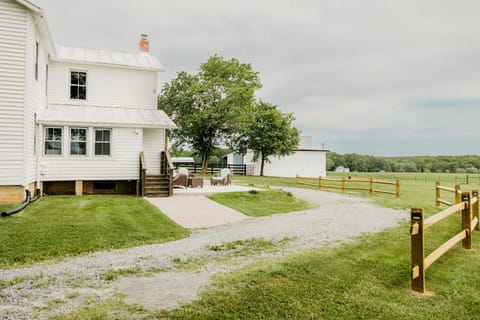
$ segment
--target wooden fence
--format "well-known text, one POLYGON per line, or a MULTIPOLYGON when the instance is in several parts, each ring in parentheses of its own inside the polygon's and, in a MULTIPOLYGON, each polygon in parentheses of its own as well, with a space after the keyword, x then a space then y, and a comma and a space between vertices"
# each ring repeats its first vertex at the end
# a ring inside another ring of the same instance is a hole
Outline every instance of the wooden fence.
POLYGON ((395 195, 398 200, 400 197, 400 183, 398 179, 395 181, 388 181, 369 178, 347 177, 349 178, 331 178, 321 177, 315 178, 307 177, 303 177, 296 175, 296 186, 303 185, 310 186, 320 189, 318 190, 327 189, 335 189, 340 190, 343 192, 350 190, 369 191, 370 196, 372 196, 376 193, 390 194, 395 195), (388 185, 396 187, 392 190, 379 189, 375 187, 378 185, 388 185))
MULTIPOLYGON (((243 175, 247 175, 247 168, 249 166, 242 164, 244 165, 228 164, 227 165, 221 164, 208 164, 207 172, 205 173, 209 174, 213 174, 212 175, 218 172, 222 169, 224 168, 228 168, 232 169, 234 174, 243 175)), ((176 170, 178 167, 182 167, 186 168, 191 172, 197 174, 197 173, 201 173, 201 169, 202 167, 201 163, 174 163, 174 166, 176 170)))
POLYGON ((479 231, 479 218, 478 189, 471 192, 461 192, 460 197, 460 202, 455 204, 444 210, 424 220, 424 213, 422 208, 411 208, 411 223, 410 227, 411 241, 411 266, 412 290, 422 293, 425 293, 425 271, 440 257, 459 242, 462 241, 463 248, 468 249, 472 249, 472 234, 473 230, 479 231), (461 213, 461 231, 434 250, 425 258, 425 236, 424 232, 433 225, 456 213, 461 213))
POLYGON ((446 206, 451 206, 460 202, 461 200, 461 194, 460 185, 456 184, 454 188, 452 188, 441 186, 439 181, 437 181, 436 184, 436 207, 439 208, 441 204, 448 205, 446 206), (448 191, 446 192, 454 193, 454 203, 448 201, 441 198, 441 191, 448 191))

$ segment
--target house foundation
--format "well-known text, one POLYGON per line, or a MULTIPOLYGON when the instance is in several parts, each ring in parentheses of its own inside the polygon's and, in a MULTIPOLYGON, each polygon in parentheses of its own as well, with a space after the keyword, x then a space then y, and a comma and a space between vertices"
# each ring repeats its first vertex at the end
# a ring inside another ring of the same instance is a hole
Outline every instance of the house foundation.
POLYGON ((75 183, 75 195, 83 195, 83 181, 81 180, 77 180, 75 183))
POLYGON ((23 186, 0 186, 0 203, 22 203, 25 197, 25 190, 23 186))
MULTIPOLYGON (((25 199, 25 188, 22 186, 0 186, 0 203, 4 204, 17 203, 22 203, 25 199)), ((31 193, 31 195, 35 195, 36 189, 36 183, 32 182, 28 184, 28 189, 31 193)))

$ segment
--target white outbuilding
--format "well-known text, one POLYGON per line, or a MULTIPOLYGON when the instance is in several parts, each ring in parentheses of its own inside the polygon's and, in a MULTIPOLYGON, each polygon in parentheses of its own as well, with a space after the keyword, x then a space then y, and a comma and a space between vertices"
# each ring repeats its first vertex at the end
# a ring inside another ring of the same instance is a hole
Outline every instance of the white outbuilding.
MULTIPOLYGON (((306 177, 326 177, 326 155, 329 150, 313 148, 312 145, 312 136, 303 136, 298 147, 294 150, 293 154, 282 157, 269 157, 270 163, 266 162, 264 165, 264 176, 289 177, 301 176, 306 177)), ((256 176, 260 175, 261 164, 260 159, 253 161, 253 152, 249 151, 244 155, 242 164, 245 164, 249 173, 256 176)), ((234 159, 234 157, 229 157, 229 159, 234 159)))

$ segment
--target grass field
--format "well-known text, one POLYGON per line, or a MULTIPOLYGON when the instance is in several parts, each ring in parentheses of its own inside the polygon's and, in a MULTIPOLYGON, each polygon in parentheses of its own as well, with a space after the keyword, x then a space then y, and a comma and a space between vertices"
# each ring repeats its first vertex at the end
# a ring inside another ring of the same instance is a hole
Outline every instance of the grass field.
MULTIPOLYGON (((473 234, 473 246, 476 250, 466 251, 458 245, 432 265, 427 272, 426 281, 429 294, 421 296, 410 291, 410 239, 408 222, 398 227, 388 229, 376 234, 364 235, 356 241, 333 248, 316 249, 272 261, 261 261, 239 271, 218 277, 209 290, 203 292, 199 300, 173 310, 154 312, 130 306, 120 301, 108 301, 99 305, 89 306, 61 319, 97 318, 106 319, 142 317, 150 319, 416 319, 478 319, 480 308, 480 275, 478 271, 480 267, 480 231, 473 234)), ((389 195, 374 196, 372 200, 384 206, 398 208, 423 207, 429 215, 439 211, 434 204, 434 181, 408 178, 400 178, 402 185, 401 200, 389 195)), ((453 216, 426 232, 427 254, 435 247, 460 230, 460 216, 453 216)), ((295 179, 247 177, 235 177, 236 181, 248 185, 278 185, 295 186, 295 179)), ((476 189, 478 184, 461 185, 463 190, 476 189)), ((453 186, 452 181, 445 180, 444 185, 453 186)), ((361 192, 358 196, 369 196, 361 192)))
MULTIPOLYGON (((427 272, 427 289, 432 290, 432 295, 421 297, 410 292, 410 237, 408 233, 408 224, 387 230, 377 234, 363 236, 358 242, 344 245, 338 248, 314 250, 281 260, 262 264, 221 278, 216 284, 215 289, 204 294, 201 300, 173 311, 157 313, 156 318, 183 319, 214 319, 218 318, 247 319, 315 319, 319 318, 330 319, 472 319, 478 317, 480 298, 476 293, 480 290, 480 276, 477 271, 480 266, 480 256, 475 250, 465 251, 458 245, 433 265, 427 272)), ((402 195, 400 200, 395 200, 393 196, 383 195, 373 197, 377 203, 394 208, 424 207, 429 214, 439 211, 434 206, 434 180, 400 178, 402 185, 402 195)), ((455 216, 427 231, 426 238, 429 244, 427 252, 460 230, 459 216, 455 216)), ((293 182, 287 179, 273 178, 242 178, 244 183, 273 185, 278 184, 291 186, 293 182)), ((474 233, 474 248, 480 248, 480 233, 474 233)), ((461 185, 464 190, 478 188, 478 184, 474 185, 461 185)), ((451 186, 452 180, 445 179, 445 184, 451 186)))
POLYGON ((248 216, 255 217, 263 216, 280 213, 305 210, 313 208, 315 206, 303 200, 294 198, 291 193, 286 192, 279 190, 268 190, 262 191, 250 190, 252 191, 242 192, 220 193, 208 196, 210 199, 241 212, 248 216))
POLYGON ((0 213, 14 208, 18 206, 20 204, 0 204, 0 213))
POLYGON ((140 245, 144 244, 165 242, 188 236, 189 231, 179 226, 164 215, 156 208, 142 198, 131 196, 52 196, 40 199, 32 204, 24 212, 9 217, 0 219, 0 264, 2 268, 22 265, 45 260, 57 259, 102 250, 140 245))

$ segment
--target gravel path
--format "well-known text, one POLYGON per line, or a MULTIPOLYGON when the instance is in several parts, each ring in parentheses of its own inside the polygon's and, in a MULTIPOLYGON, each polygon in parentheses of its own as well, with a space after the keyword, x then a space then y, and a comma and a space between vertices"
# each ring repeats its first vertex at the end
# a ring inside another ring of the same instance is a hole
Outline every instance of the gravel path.
POLYGON ((54 264, 38 264, 27 268, 4 270, 0 270, 0 279, 11 282, 10 287, 0 286, 0 319, 45 319, 55 314, 73 311, 87 301, 99 301, 115 297, 120 293, 126 294, 125 301, 129 303, 139 303, 150 309, 168 308, 195 299, 199 289, 208 284, 210 276, 222 272, 227 272, 252 262, 256 258, 271 256, 278 256, 304 249, 336 244, 367 232, 376 232, 408 219, 408 213, 375 206, 368 199, 354 198, 333 193, 302 189, 282 188, 292 192, 295 196, 320 205, 317 209, 245 220, 225 226, 196 230, 187 238, 163 244, 150 245, 118 250, 97 252, 88 256, 73 258, 54 264), (189 259, 211 259, 226 253, 209 250, 209 246, 240 240, 256 238, 279 241, 287 237, 291 239, 286 246, 274 252, 260 253, 243 260, 239 259, 237 265, 212 262, 194 272, 187 272, 175 269, 179 262, 189 259), (153 276, 148 277, 142 276, 142 271, 148 272, 154 270, 153 276), (112 275, 130 273, 132 276, 116 278, 112 275))

